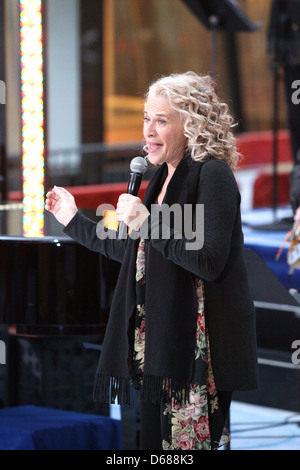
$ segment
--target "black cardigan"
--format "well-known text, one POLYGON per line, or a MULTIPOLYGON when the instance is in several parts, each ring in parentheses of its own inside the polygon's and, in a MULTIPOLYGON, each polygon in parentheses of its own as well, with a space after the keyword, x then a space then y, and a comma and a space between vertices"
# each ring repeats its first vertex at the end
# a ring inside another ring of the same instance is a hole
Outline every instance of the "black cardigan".
MULTIPOLYGON (((213 371, 217 389, 230 391, 256 389, 258 381, 255 321, 255 311, 249 291, 245 262, 240 210, 240 194, 233 174, 227 164, 213 158, 203 164, 194 162, 189 158, 184 157, 179 164, 168 186, 164 201, 167 205, 204 204, 204 245, 196 250, 186 250, 187 238, 175 238, 173 229, 169 238, 151 238, 147 241, 146 262, 146 341, 144 384, 142 395, 145 400, 156 401, 161 399, 153 393, 154 388, 162 390, 165 381, 177 389, 188 383, 193 371, 193 362, 197 307, 194 284, 195 276, 204 280, 206 302, 205 306, 212 358, 213 371)), ((122 263, 97 372, 96 387, 96 398, 107 401, 118 397, 120 402, 126 402, 128 393, 127 382, 130 376, 128 361, 132 314, 135 308, 135 259, 138 240, 118 240, 108 237, 101 223, 96 224, 78 212, 63 231, 72 238, 90 249, 122 263)), ((144 201, 149 210, 156 199, 167 172, 167 167, 164 163, 154 175, 148 186, 144 201)))

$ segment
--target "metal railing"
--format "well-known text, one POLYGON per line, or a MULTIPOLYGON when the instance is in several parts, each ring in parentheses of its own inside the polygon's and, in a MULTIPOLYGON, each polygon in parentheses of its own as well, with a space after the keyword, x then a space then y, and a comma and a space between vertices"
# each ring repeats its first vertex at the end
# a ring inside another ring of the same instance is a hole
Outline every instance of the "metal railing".
MULTIPOLYGON (((45 178, 47 187, 58 186, 76 186, 109 183, 128 181, 130 162, 132 158, 142 154, 143 142, 139 142, 116 144, 107 144, 101 143, 93 143, 83 144, 79 147, 73 148, 58 149, 46 152, 46 165, 45 178)), ((21 155, 9 156, 7 160, 8 188, 13 191, 22 189, 22 160, 21 155)), ((145 175, 144 179, 150 179, 153 170, 148 170, 145 175)))

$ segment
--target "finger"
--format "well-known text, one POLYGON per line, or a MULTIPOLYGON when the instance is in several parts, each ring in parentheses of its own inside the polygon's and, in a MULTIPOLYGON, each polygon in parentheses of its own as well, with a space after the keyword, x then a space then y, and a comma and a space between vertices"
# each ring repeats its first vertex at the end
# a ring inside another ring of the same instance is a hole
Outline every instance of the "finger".
POLYGON ((58 201, 60 198, 61 197, 57 194, 53 192, 52 192, 51 196, 48 197, 49 200, 57 202, 55 201, 58 201))
POLYGON ((128 205, 128 203, 123 201, 118 201, 116 208, 116 210, 121 211, 127 210, 126 209, 126 208, 128 205))
POLYGON ((128 202, 130 201, 141 202, 141 199, 137 197, 127 193, 124 193, 120 195, 118 200, 121 202, 128 202))
POLYGON ((47 208, 52 206, 52 198, 47 198, 45 201, 45 207, 47 208))
POLYGON ((49 199, 58 199, 58 195, 53 191, 55 190, 53 190, 49 191, 46 195, 46 198, 49 199))
POLYGON ((124 211, 121 209, 116 209, 116 217, 122 217, 124 215, 124 211))
POLYGON ((60 196, 64 196, 73 197, 71 193, 65 189, 66 188, 54 186, 53 191, 56 194, 60 196))
POLYGON ((52 205, 51 201, 46 201, 45 204, 45 209, 51 211, 52 209, 52 205))

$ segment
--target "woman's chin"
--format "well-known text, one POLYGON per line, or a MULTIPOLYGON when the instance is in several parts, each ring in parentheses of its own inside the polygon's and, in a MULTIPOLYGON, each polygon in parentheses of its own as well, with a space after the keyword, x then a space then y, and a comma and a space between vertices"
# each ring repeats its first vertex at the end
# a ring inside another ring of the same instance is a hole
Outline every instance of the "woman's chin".
POLYGON ((149 162, 153 165, 158 165, 163 163, 164 161, 163 157, 159 155, 155 152, 151 153, 149 153, 147 158, 149 162))

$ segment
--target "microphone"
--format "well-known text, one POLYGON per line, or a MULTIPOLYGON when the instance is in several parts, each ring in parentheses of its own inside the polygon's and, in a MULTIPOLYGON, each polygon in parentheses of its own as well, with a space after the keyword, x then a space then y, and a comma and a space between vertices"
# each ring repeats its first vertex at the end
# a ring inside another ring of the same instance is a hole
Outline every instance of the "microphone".
MULTIPOLYGON (((127 189, 127 194, 130 194, 134 196, 137 196, 142 181, 143 175, 147 169, 148 164, 145 158, 141 157, 142 156, 137 156, 131 160, 130 167, 130 172, 128 184, 127 189)), ((127 236, 127 225, 122 221, 120 221, 119 224, 117 238, 120 239, 125 239, 127 236)))

